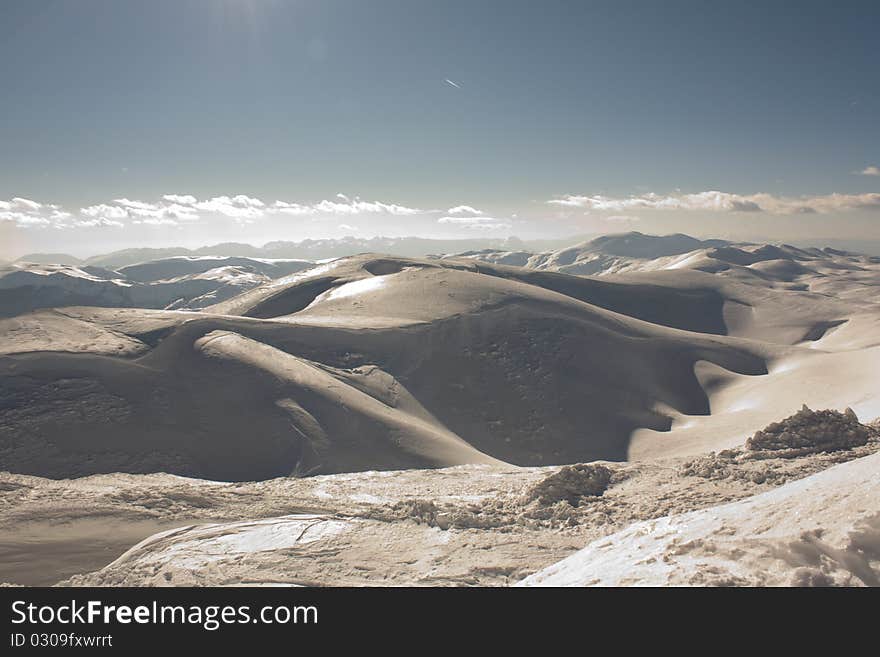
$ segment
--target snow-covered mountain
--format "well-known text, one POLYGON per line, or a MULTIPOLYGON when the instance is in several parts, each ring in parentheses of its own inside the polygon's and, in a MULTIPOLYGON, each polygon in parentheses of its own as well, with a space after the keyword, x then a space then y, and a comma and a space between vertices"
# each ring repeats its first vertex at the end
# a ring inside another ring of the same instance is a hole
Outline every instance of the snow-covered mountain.
POLYGON ((0 316, 11 316, 39 308, 69 306, 131 307, 165 309, 197 309, 219 302, 276 278, 311 267, 314 263, 298 260, 260 260, 247 258, 199 257, 182 256, 147 262, 114 270, 92 265, 43 264, 20 262, 0 268, 0 316))
POLYGON ((762 285, 785 284, 791 289, 821 290, 825 281, 833 279, 836 285, 845 277, 851 278, 856 286, 862 286, 862 273, 880 263, 880 257, 847 252, 829 248, 801 248, 790 245, 740 243, 723 240, 701 240, 682 234, 659 236, 632 232, 605 236, 570 247, 540 252, 520 250, 487 249, 444 255, 443 259, 462 259, 501 265, 511 265, 536 270, 586 276, 604 276, 675 270, 691 270, 724 275, 744 282, 762 285))

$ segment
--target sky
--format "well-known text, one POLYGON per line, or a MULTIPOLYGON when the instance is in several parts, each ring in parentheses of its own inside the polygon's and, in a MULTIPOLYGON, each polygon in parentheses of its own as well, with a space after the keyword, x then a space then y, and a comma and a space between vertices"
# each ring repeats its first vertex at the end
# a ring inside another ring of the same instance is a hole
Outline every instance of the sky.
POLYGON ((313 0, 3 0, 0 4, 0 258, 47 250, 87 255, 125 247, 271 241, 340 236, 517 237, 529 239, 633 230, 745 239, 842 238, 880 240, 880 2, 541 1, 313 0))

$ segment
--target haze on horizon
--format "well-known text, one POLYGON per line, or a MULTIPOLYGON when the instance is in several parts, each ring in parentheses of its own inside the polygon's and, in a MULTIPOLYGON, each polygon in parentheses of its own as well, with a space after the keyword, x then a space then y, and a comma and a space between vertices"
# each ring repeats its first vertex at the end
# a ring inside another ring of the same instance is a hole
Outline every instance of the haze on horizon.
POLYGON ((227 0, 158 0, 151 2, 13 0, 0 4, 0 144, 0 259, 38 251, 88 255, 120 248, 352 236, 494 237, 549 238, 627 230, 744 239, 880 239, 880 86, 876 85, 880 7, 876 2, 817 2, 708 5, 702 2, 399 2, 227 0))

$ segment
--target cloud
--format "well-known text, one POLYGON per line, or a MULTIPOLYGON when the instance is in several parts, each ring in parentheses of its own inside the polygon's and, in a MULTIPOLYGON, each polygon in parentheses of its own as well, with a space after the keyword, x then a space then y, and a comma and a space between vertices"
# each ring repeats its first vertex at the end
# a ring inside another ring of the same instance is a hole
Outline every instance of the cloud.
POLYGON ((507 220, 486 216, 445 216, 438 219, 438 223, 474 230, 481 230, 486 231, 507 229, 511 228, 511 223, 507 220))
POLYGON ((0 210, 0 221, 12 222, 18 226, 26 227, 29 226, 44 226, 52 224, 47 218, 37 215, 25 213, 0 210))
POLYGON ((297 216, 314 214, 315 210, 312 206, 278 200, 270 207, 275 212, 297 216))
POLYGON ((480 216, 486 214, 482 211, 467 205, 460 205, 451 208, 447 210, 447 214, 452 215, 463 215, 480 216))
POLYGON ((370 215, 410 216, 431 213, 423 210, 389 202, 363 200, 359 197, 351 198, 340 192, 331 200, 326 199, 313 203, 304 203, 279 200, 269 204, 258 198, 245 195, 223 195, 201 200, 195 196, 186 194, 165 194, 156 202, 123 197, 79 208, 75 215, 65 211, 58 205, 46 204, 20 197, 0 201, 0 221, 13 223, 21 227, 51 226, 58 228, 115 226, 133 225, 166 227, 201 221, 211 217, 226 217, 239 224, 248 224, 266 217, 286 215, 320 218, 327 217, 352 217, 370 215))
POLYGON ((73 219, 67 227, 82 228, 111 227, 120 228, 125 225, 123 222, 102 217, 97 217, 90 219, 73 219))
MULTIPOLYGON (((216 196, 200 200, 196 195, 174 193, 162 195, 156 201, 121 197, 68 211, 59 205, 18 197, 0 201, 0 220, 4 225, 29 229, 50 228, 60 229, 138 226, 162 228, 211 221, 226 221, 243 225, 266 219, 279 220, 284 217, 301 217, 316 221, 337 219, 332 224, 342 230, 355 231, 363 224, 357 217, 430 217, 442 225, 463 229, 487 231, 508 229, 521 220, 514 214, 500 218, 488 215, 484 210, 466 204, 454 205, 446 210, 422 209, 387 201, 369 200, 340 193, 316 202, 282 200, 268 201, 242 194, 216 196)), ((764 213, 780 215, 825 214, 849 210, 880 211, 880 193, 842 194, 790 197, 761 193, 747 195, 718 191, 706 191, 694 193, 644 194, 625 197, 598 195, 566 195, 546 201, 547 206, 558 208, 560 217, 571 216, 573 210, 599 214, 599 220, 612 224, 623 225, 638 222, 644 211, 666 210, 729 213, 764 213)))
POLYGON ((871 165, 857 173, 861 175, 870 176, 880 176, 880 167, 871 165))
POLYGON ((87 217, 119 220, 128 218, 129 214, 126 208, 114 205, 102 204, 81 208, 80 213, 87 217))
POLYGON ((367 214, 383 214, 397 216, 406 216, 424 214, 426 211, 396 204, 377 201, 363 201, 358 197, 350 198, 341 193, 336 195, 337 201, 325 200, 311 204, 292 203, 278 200, 271 207, 272 211, 297 216, 318 216, 322 215, 337 216, 351 216, 367 214))
POLYGON ((145 219, 135 220, 131 222, 136 225, 161 226, 178 226, 181 224, 177 220, 169 218, 147 218, 145 219))
MULTIPOLYGON (((174 202, 151 203, 137 200, 130 200, 126 198, 114 199, 113 204, 101 204, 80 208, 80 214, 92 220, 101 220, 105 222, 97 225, 122 225, 123 220, 129 220, 132 224, 157 225, 177 225, 181 222, 191 222, 198 221, 200 214, 192 207, 174 202)), ((95 225, 89 222, 88 226, 95 225)))
POLYGON ((391 203, 361 200, 358 196, 352 199, 340 193, 334 199, 308 204, 279 200, 269 204, 258 198, 245 195, 221 196, 200 200, 191 195, 171 194, 163 195, 161 202, 153 203, 124 198, 116 199, 110 204, 101 204, 82 208, 80 213, 91 218, 103 218, 119 221, 127 219, 133 224, 160 226, 176 225, 186 221, 198 221, 208 215, 228 217, 238 223, 250 223, 271 215, 314 216, 353 216, 373 214, 399 215, 403 216, 421 214, 422 210, 391 203))
POLYGON ((196 197, 189 195, 181 195, 169 194, 162 197, 163 200, 183 205, 194 205, 197 201, 196 197))
POLYGON ((24 198, 16 197, 12 199, 11 204, 20 208, 24 210, 35 212, 40 210, 43 204, 24 198))
POLYGON ((226 196, 218 196, 205 201, 199 201, 191 204, 192 208, 229 217, 241 223, 248 223, 263 216, 265 205, 260 199, 249 197, 245 195, 237 195, 232 197, 226 196))
POLYGON ((72 225, 72 215, 64 210, 58 205, 41 203, 25 198, 15 197, 8 201, 0 201, 0 222, 8 222, 20 227, 52 227, 61 228, 72 225))
POLYGON ((124 198, 114 199, 111 204, 104 203, 86 207, 80 209, 81 214, 88 217, 110 219, 118 221, 129 220, 132 224, 162 226, 177 225, 183 222, 198 222, 206 214, 222 215, 243 223, 247 223, 261 217, 265 212, 265 203, 259 199, 244 195, 228 196, 219 196, 201 201, 191 195, 168 194, 162 196, 159 202, 148 202, 124 198))
POLYGON ((640 218, 637 216, 625 215, 614 215, 610 216, 602 217, 603 221, 614 224, 623 225, 636 223, 640 221, 640 218))
POLYGON ((118 221, 127 220, 134 225, 167 226, 178 225, 185 222, 197 222, 206 214, 220 215, 231 218, 240 223, 248 223, 263 216, 265 212, 265 203, 259 199, 244 195, 228 196, 219 196, 200 201, 192 195, 167 194, 162 196, 160 202, 148 202, 124 198, 114 199, 111 204, 104 203, 81 208, 80 213, 88 218, 118 221))
POLYGON ((718 191, 707 191, 697 193, 660 195, 653 193, 620 198, 597 195, 590 196, 569 195, 547 201, 551 205, 566 208, 580 208, 597 211, 624 212, 636 209, 723 212, 764 212, 776 214, 826 213, 845 210, 880 210, 880 193, 850 194, 830 194, 821 196, 783 197, 764 193, 741 195, 718 191))

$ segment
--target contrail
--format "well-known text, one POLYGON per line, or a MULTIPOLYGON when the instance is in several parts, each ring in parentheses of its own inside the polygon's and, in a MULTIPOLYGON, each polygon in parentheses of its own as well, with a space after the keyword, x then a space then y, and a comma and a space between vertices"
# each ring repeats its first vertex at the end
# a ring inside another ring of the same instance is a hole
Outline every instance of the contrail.
POLYGON ((461 89, 461 86, 458 84, 449 79, 445 79, 445 82, 454 87, 458 89, 461 89))

